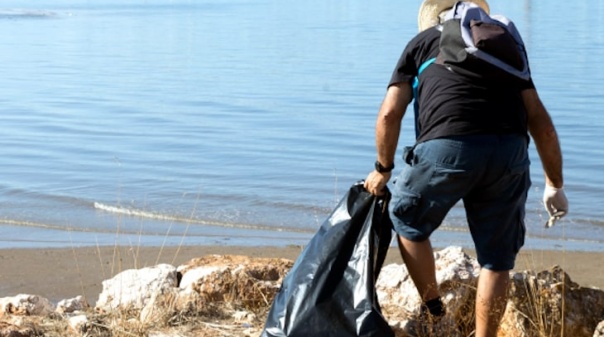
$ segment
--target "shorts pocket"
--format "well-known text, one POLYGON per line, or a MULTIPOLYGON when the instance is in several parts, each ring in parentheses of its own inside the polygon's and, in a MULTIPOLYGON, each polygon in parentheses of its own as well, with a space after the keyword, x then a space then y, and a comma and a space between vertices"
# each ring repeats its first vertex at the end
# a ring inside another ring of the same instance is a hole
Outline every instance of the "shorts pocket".
POLYGON ((524 159, 520 161, 515 163, 508 169, 508 173, 512 175, 517 175, 525 173, 529 168, 530 166, 530 159, 528 158, 524 158, 524 159))
POLYGON ((526 228, 524 220, 525 218, 525 213, 524 211, 520 211, 518 215, 517 221, 518 225, 516 232, 517 233, 515 238, 514 253, 517 254, 524 245, 525 241, 526 233, 526 228))
POLYGON ((433 186, 437 186, 441 193, 455 199, 460 198, 467 193, 468 189, 475 184, 477 175, 475 172, 461 168, 452 168, 440 165, 440 164, 435 166, 433 175, 431 179, 431 183, 433 186))
POLYGON ((394 204, 391 211, 394 216, 400 221, 408 225, 413 224, 415 220, 417 211, 419 207, 420 203, 421 196, 418 194, 408 190, 404 190, 402 191, 398 191, 396 198, 393 198, 394 204))
POLYGON ((510 185, 517 184, 524 186, 524 188, 528 190, 532 184, 530 176, 530 161, 527 157, 511 166, 508 170, 507 175, 510 185))

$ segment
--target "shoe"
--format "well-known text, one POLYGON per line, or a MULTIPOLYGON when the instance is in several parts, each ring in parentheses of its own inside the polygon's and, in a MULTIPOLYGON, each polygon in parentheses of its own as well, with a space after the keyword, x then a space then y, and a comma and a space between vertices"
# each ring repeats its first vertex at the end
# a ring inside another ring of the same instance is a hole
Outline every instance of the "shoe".
POLYGON ((446 317, 446 313, 444 310, 441 315, 437 316, 430 314, 429 310, 423 304, 418 315, 415 319, 408 320, 406 325, 404 325, 403 330, 410 337, 451 337, 456 336, 459 334, 455 324, 451 320, 451 318, 446 317))

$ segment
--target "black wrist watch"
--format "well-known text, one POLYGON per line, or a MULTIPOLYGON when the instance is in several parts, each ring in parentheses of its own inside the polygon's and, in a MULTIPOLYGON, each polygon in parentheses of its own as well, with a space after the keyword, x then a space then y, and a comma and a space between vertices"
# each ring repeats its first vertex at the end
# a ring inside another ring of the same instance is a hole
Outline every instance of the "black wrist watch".
POLYGON ((395 167, 394 162, 391 166, 387 167, 382 166, 380 162, 376 160, 375 165, 375 170, 381 173, 386 173, 391 172, 394 168, 395 167))

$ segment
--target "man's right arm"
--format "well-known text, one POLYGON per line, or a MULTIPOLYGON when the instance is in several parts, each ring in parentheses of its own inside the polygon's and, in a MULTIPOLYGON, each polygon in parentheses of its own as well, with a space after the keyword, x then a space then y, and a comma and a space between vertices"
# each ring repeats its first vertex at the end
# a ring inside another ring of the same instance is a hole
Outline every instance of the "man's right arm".
MULTIPOLYGON (((401 126, 401 122, 408 104, 411 102, 413 95, 411 85, 406 82, 391 85, 388 89, 379 111, 377 119, 375 132, 376 140, 377 160, 385 167, 391 166, 394 162, 401 126)), ((380 195, 391 176, 391 172, 381 173, 375 170, 370 172, 365 182, 365 188, 374 195, 380 195)))

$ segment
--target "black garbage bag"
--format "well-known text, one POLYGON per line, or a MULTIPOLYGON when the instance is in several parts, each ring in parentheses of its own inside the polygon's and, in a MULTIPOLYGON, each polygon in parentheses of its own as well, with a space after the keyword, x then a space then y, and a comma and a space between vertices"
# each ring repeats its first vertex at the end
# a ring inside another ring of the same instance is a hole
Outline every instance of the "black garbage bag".
POLYGON ((388 190, 384 196, 376 197, 365 190, 362 181, 354 184, 301 253, 284 279, 281 288, 275 297, 261 337, 345 337, 352 336, 375 337, 384 337, 395 336, 381 312, 375 289, 375 283, 388 251, 392 236, 392 225, 387 210, 390 194, 388 190))

